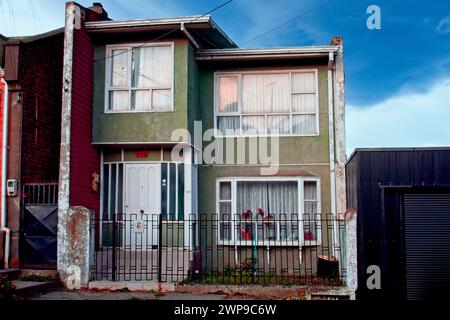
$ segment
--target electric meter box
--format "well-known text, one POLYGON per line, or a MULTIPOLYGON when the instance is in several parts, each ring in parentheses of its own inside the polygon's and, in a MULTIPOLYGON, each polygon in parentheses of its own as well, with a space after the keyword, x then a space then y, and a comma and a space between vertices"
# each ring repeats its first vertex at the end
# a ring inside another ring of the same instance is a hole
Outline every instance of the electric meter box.
POLYGON ((17 180, 15 179, 8 179, 7 182, 7 192, 8 196, 16 196, 17 194, 17 180))

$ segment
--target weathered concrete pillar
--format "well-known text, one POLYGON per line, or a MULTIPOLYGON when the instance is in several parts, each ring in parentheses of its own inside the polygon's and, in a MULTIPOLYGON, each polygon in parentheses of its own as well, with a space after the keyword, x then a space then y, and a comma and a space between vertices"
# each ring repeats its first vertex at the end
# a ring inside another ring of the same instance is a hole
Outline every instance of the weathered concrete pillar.
POLYGON ((91 255, 91 247, 90 243, 91 237, 91 218, 94 213, 85 207, 77 206, 75 207, 70 207, 64 222, 65 226, 65 232, 66 246, 65 250, 59 250, 58 263, 58 272, 61 280, 65 286, 71 289, 87 288, 89 280, 89 271, 91 255))
POLYGON ((339 223, 341 225, 345 224, 345 228, 338 228, 340 232, 339 236, 340 242, 340 251, 341 249, 340 259, 342 266, 346 271, 345 285, 331 289, 327 289, 322 291, 312 290, 310 288, 306 292, 305 300, 320 299, 331 296, 336 297, 347 297, 354 301, 356 297, 357 283, 357 218, 356 211, 352 209, 348 209, 345 213, 338 215, 339 223))
POLYGON ((346 286, 352 300, 356 299, 355 298, 355 294, 358 285, 357 280, 357 213, 354 211, 347 211, 347 214, 345 216, 346 231, 345 244, 345 264, 347 273, 346 282, 346 286))
POLYGON ((345 83, 344 60, 344 50, 342 37, 338 36, 333 38, 331 44, 339 46, 335 59, 335 69, 333 73, 334 117, 335 156, 335 166, 336 192, 336 214, 345 212, 346 208, 346 189, 345 174, 346 152, 345 114, 345 83))

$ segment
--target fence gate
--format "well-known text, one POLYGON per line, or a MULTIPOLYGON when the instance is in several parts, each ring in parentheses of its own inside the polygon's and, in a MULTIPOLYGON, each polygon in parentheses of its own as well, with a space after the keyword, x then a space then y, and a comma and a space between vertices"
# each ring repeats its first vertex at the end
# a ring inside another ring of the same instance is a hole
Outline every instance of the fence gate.
POLYGON ((51 269, 56 268, 57 256, 57 230, 58 216, 57 211, 58 183, 30 183, 23 185, 21 211, 21 255, 22 267, 25 268, 51 269))
POLYGON ((92 233, 96 238, 93 245, 94 250, 91 262, 91 281, 146 281, 171 282, 179 282, 185 280, 189 269, 190 253, 189 240, 185 240, 185 221, 168 221, 161 219, 161 214, 113 214, 110 220, 101 220, 94 216, 91 225, 93 229, 92 233))

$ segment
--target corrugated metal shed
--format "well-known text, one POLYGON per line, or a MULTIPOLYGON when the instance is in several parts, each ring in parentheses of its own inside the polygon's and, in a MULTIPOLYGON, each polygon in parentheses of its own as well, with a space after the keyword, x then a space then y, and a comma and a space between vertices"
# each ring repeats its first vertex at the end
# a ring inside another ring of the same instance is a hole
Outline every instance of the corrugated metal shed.
POLYGON ((358 298, 406 298, 403 220, 403 202, 405 194, 450 194, 450 148, 383 148, 381 149, 356 149, 346 164, 347 192, 347 207, 356 209, 358 213, 358 281, 359 285, 358 298), (369 265, 377 265, 381 267, 381 290, 368 290, 366 286, 367 275, 366 270, 369 265))

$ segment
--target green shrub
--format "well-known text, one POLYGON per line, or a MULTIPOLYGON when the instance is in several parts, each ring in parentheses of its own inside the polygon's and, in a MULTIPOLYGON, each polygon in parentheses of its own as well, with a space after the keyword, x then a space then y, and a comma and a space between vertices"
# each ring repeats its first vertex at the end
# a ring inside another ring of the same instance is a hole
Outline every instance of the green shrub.
POLYGON ((12 281, 7 278, 8 277, 4 275, 0 275, 0 299, 9 299, 14 298, 15 285, 14 285, 12 281))

